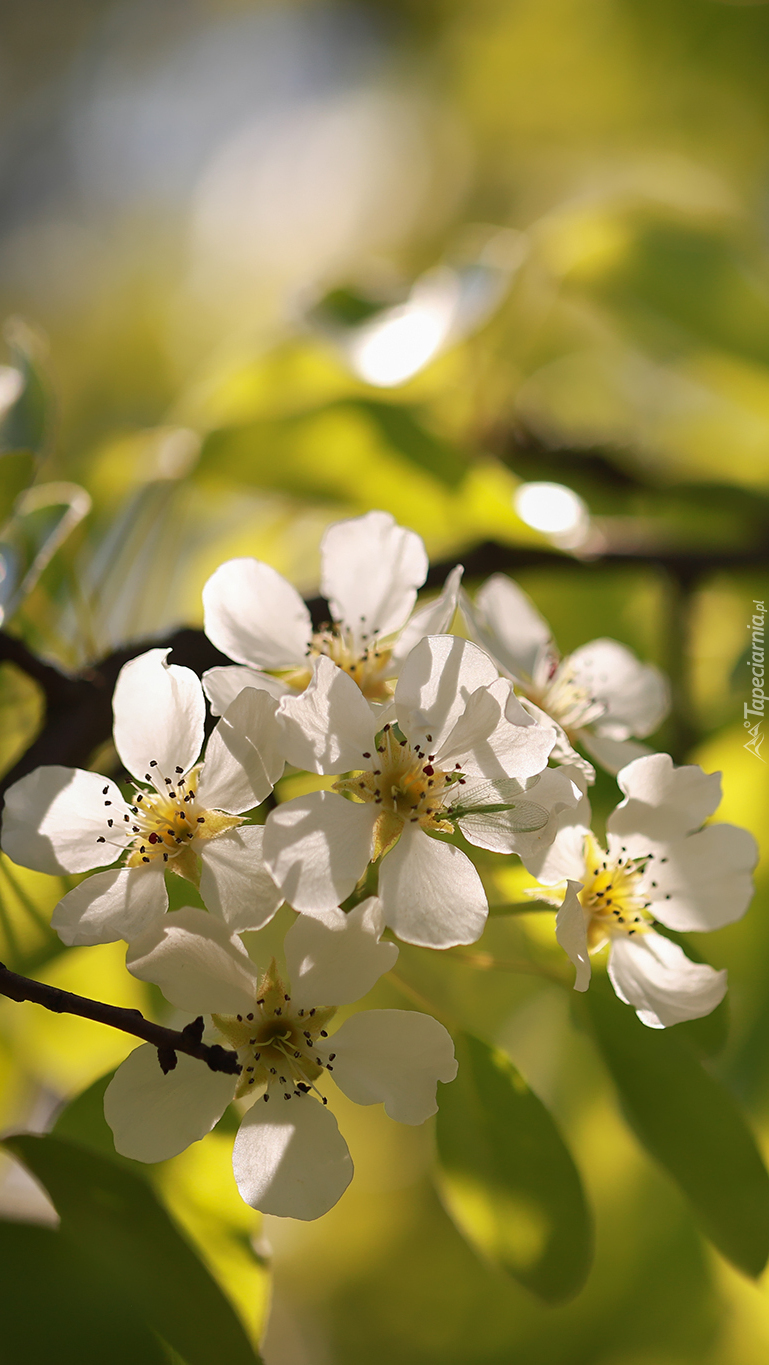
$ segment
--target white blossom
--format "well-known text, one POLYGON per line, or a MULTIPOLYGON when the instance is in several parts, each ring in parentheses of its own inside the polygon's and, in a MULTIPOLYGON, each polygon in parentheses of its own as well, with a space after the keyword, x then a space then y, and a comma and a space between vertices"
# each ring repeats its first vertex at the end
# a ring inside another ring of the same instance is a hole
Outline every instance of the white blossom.
POLYGON ((679 945, 655 931, 654 922, 681 932, 715 930, 742 917, 754 892, 751 874, 757 860, 756 844, 747 830, 724 823, 702 825, 720 802, 720 774, 705 774, 699 766, 675 767, 667 754, 654 754, 634 760, 617 775, 624 799, 608 818, 605 849, 591 831, 590 804, 585 797, 575 809, 561 812, 558 833, 550 848, 522 860, 544 886, 567 886, 554 899, 561 903, 556 922, 556 937, 576 967, 575 990, 587 990, 591 974, 590 954, 609 944, 609 976, 619 998, 634 1007, 640 1019, 650 1027, 661 1028, 710 1013, 726 994, 727 973, 689 960, 679 945))
POLYGON ((397 946, 380 940, 383 921, 380 904, 371 898, 346 915, 336 907, 314 917, 300 916, 285 937, 286 980, 281 980, 274 960, 261 978, 239 939, 202 912, 189 908, 172 913, 131 945, 126 962, 134 975, 157 984, 176 1008, 211 1016, 220 1040, 237 1050, 241 1076, 226 1076, 180 1054, 177 1068, 163 1076, 154 1047, 139 1046, 120 1067, 105 1093, 105 1111, 119 1153, 144 1161, 160 1161, 175 1154, 210 1131, 231 1099, 255 1100, 242 1119, 233 1154, 234 1175, 243 1200, 262 1212, 308 1220, 321 1216, 339 1200, 354 1174, 350 1154, 327 1104, 331 1079, 351 1100, 364 1105, 382 1102, 389 1116, 403 1123, 420 1124, 436 1111, 436 1083, 452 1081, 457 1069, 451 1037, 435 1019, 417 1012, 387 1009, 351 1014, 334 1033, 328 1032, 338 1006, 358 1001, 395 962, 397 946))
POLYGON ((218 568, 203 588, 204 629, 214 645, 240 666, 209 669, 203 681, 215 713, 222 713, 244 685, 264 688, 277 698, 301 692, 311 679, 314 658, 327 656, 349 675, 373 704, 389 700, 395 678, 411 648, 424 636, 448 629, 456 609, 462 568, 453 569, 438 599, 414 611, 418 589, 427 576, 428 562, 422 539, 414 532, 397 525, 390 513, 376 511, 330 525, 321 542, 321 590, 329 605, 331 620, 326 628, 314 632, 308 608, 294 587, 269 565, 248 557, 227 561, 218 568))
POLYGON ((133 796, 125 799, 116 784, 94 772, 52 765, 39 768, 12 786, 6 796, 2 843, 5 852, 18 864, 51 874, 76 873, 118 864, 81 882, 57 906, 51 922, 66 945, 81 945, 133 939, 168 908, 165 870, 179 873, 199 888, 205 904, 235 929, 258 928, 273 916, 282 900, 262 858, 263 826, 244 825, 242 814, 265 800, 284 768, 272 698, 252 688, 243 691, 218 723, 208 743, 203 763, 198 761, 204 737, 205 698, 198 677, 189 669, 167 663, 168 649, 153 649, 127 663, 119 674, 113 699, 115 747, 123 764, 136 780, 133 796))
POLYGON ((471 637, 492 656, 503 674, 513 680, 533 715, 543 724, 553 724, 558 735, 551 759, 581 766, 589 781, 594 781, 594 769, 574 751, 577 743, 611 774, 650 750, 632 741, 653 733, 670 709, 669 689, 663 674, 653 665, 641 663, 626 647, 611 639, 597 639, 561 659, 549 626, 520 587, 505 575, 497 574, 488 579, 478 592, 474 604, 462 593, 461 606, 471 637))
POLYGON ((565 770, 545 770, 555 735, 528 716, 488 656, 467 640, 441 635, 424 638, 411 652, 401 672, 390 707, 376 716, 348 675, 323 656, 316 661, 312 682, 299 697, 284 697, 279 707, 287 759, 301 769, 324 774, 342 774, 333 791, 318 791, 285 803, 267 817, 264 848, 266 863, 285 897, 296 909, 310 914, 340 904, 352 891, 372 860, 381 859, 378 890, 387 923, 404 941, 438 948, 475 941, 482 931, 489 907, 477 869, 461 849, 432 836, 460 829, 476 846, 504 852, 532 850, 550 841, 555 833, 555 813, 581 795, 565 770))

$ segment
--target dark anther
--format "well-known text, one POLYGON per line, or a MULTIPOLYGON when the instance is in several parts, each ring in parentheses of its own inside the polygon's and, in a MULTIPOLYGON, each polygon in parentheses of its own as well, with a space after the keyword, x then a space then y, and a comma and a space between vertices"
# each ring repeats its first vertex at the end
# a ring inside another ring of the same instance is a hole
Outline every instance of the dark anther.
POLYGON ((103 788, 103 795, 107 795, 107 794, 109 790, 109 786, 105 786, 105 788, 103 788))
POLYGON ((178 766, 176 766, 175 771, 178 775, 183 773, 183 768, 178 766))
POLYGON ((328 1035, 327 1031, 321 1029, 320 1034, 323 1038, 328 1037, 328 1035))
POLYGON ((97 842, 106 842, 106 840, 104 836, 100 836, 97 838, 97 842))
POLYGON ((151 760, 149 765, 151 768, 157 766, 157 761, 153 760, 151 760))

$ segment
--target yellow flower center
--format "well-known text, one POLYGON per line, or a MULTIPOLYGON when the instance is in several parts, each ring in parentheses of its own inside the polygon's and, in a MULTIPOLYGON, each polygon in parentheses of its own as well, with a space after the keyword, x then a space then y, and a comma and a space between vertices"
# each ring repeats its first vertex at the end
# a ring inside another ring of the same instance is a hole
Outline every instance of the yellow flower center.
POLYGON ((365 634, 360 637, 364 642, 362 649, 351 631, 340 623, 335 623, 314 634, 308 649, 309 666, 284 672, 280 675, 287 684, 298 691, 304 691, 312 676, 312 660, 322 655, 327 656, 356 683, 365 697, 370 701, 387 701, 391 695, 391 689, 388 684, 388 667, 392 653, 391 649, 382 647, 376 637, 367 643, 365 634))
POLYGON ((260 1095, 267 1101, 272 1093, 282 1093, 285 1100, 315 1090, 325 1105, 326 1099, 317 1089, 316 1083, 324 1070, 333 1071, 334 1052, 322 1058, 317 1049, 318 1038, 327 1038, 326 1025, 336 1013, 335 1007, 293 1008, 289 993, 278 975, 274 960, 261 982, 253 1011, 235 1016, 213 1015, 213 1021, 220 1032, 237 1051, 242 1070, 235 1096, 260 1095))
MULTIPOLYGON (((177 769, 173 779, 147 773, 147 781, 157 784, 150 790, 136 789, 130 812, 117 819, 109 814, 111 800, 105 800, 107 834, 98 838, 98 843, 115 842, 126 850, 125 867, 138 867, 161 859, 175 871, 197 884, 197 861, 192 846, 194 840, 211 838, 242 823, 242 817, 203 807, 196 798, 199 769, 192 769, 185 778, 182 769, 177 769), (158 789, 162 781, 166 790, 158 789)), ((149 768, 156 769, 158 764, 152 760, 149 768)), ((105 788, 104 793, 106 797, 110 788, 105 788)))
POLYGON ((647 859, 625 857, 612 861, 591 833, 585 837, 585 883, 577 898, 589 918, 588 929, 588 945, 591 950, 599 948, 611 935, 625 934, 631 936, 647 932, 653 922, 647 912, 650 903, 645 901, 639 883, 647 859))
POLYGON ((435 755, 426 753, 419 747, 412 748, 396 724, 387 724, 376 737, 376 766, 356 773, 334 784, 334 791, 352 796, 355 800, 380 806, 382 811, 375 830, 375 859, 387 851, 397 839, 406 823, 417 823, 424 829, 452 833, 454 827, 452 822, 442 817, 446 795, 452 787, 466 781, 459 770, 445 771, 434 766, 435 755))

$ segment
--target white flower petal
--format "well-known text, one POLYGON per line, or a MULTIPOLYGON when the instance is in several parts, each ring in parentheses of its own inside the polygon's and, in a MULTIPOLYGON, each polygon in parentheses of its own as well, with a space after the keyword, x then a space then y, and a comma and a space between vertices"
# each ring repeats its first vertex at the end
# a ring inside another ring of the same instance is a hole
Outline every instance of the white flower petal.
POLYGON ((463 567, 459 564, 449 574, 440 595, 434 600, 414 611, 400 633, 393 649, 391 657, 391 667, 394 676, 399 672, 407 656, 420 640, 430 635, 442 634, 447 632, 452 623, 457 607, 463 567))
POLYGON ((329 602, 333 619, 345 623, 359 640, 363 633, 386 636, 403 625, 413 608, 418 589, 427 577, 428 561, 423 542, 415 532, 399 526, 390 514, 382 511, 372 511, 362 516, 333 524, 326 530, 321 543, 322 576, 320 589, 329 602))
POLYGON ((647 756, 653 752, 648 746, 630 739, 617 740, 593 733, 590 729, 586 728, 576 732, 581 745, 600 765, 606 771, 614 775, 638 758, 647 756))
POLYGON ((684 1020, 697 1018, 708 1014, 723 1000, 727 987, 727 971, 717 971, 708 965, 692 963, 678 945, 651 931, 632 939, 617 935, 612 939, 608 970, 613 986, 620 999, 634 1008, 642 1022, 651 1028, 664 1028, 684 1020))
POLYGON ((203 588, 204 629, 207 636, 219 650, 237 662, 267 669, 278 669, 303 664, 312 632, 310 616, 306 606, 294 587, 269 565, 251 558, 239 558, 222 563, 203 588))
POLYGON ((299 911, 310 913, 335 908, 350 894, 369 863, 372 852, 374 825, 379 813, 373 804, 355 804, 332 792, 320 791, 289 801, 270 814, 265 827, 264 854, 267 866, 286 900, 299 911))
POLYGON ((214 667, 203 674, 202 683, 204 691, 210 703, 212 715, 218 716, 223 715, 244 688, 254 688, 266 692, 278 701, 285 695, 291 693, 292 689, 278 678, 247 666, 234 665, 214 667))
POLYGON ((123 1156, 149 1163, 169 1159, 209 1133, 235 1095, 237 1077, 211 1071, 204 1062, 178 1052, 176 1067, 165 1076, 161 1069, 156 1048, 146 1043, 134 1050, 119 1068, 105 1091, 104 1110, 106 1120, 113 1132, 116 1150, 123 1156))
POLYGON ((528 682, 534 678, 538 670, 537 666, 544 655, 554 650, 550 628, 528 597, 515 582, 500 573, 490 577, 477 594, 474 607, 463 596, 462 607, 471 637, 498 661, 510 676, 521 682, 528 682))
POLYGON ((499 674, 492 660, 471 642, 448 634, 425 637, 410 653, 403 666, 394 695, 395 706, 400 726, 411 742, 420 742, 430 753, 440 752, 474 692, 497 681, 499 674))
POLYGON ((641 663, 628 648, 611 639, 597 639, 577 650, 563 662, 571 669, 576 684, 586 690, 590 696, 605 706, 605 712, 595 724, 596 733, 609 739, 624 740, 632 736, 642 738, 657 729, 670 707, 669 686, 663 674, 653 665, 641 663))
POLYGON ((324 774, 342 772, 365 767, 367 762, 361 755, 373 752, 375 731, 378 727, 370 708, 358 687, 346 673, 325 656, 317 658, 312 678, 305 691, 298 696, 284 697, 279 706, 278 718, 283 728, 283 750, 289 762, 299 769, 324 774))
MULTIPOLYGON (((592 785, 595 781, 595 769, 571 744, 565 731, 551 716, 526 697, 515 698, 520 702, 522 709, 541 725, 552 729, 554 734, 554 743, 549 756, 550 762, 578 768, 582 772, 585 784, 592 785)), ((584 743, 584 737, 590 733, 582 730, 579 734, 580 743, 584 743)), ((650 751, 644 746, 634 746, 645 753, 650 751)), ((612 741, 603 741, 606 745, 615 743, 612 741)), ((630 757, 639 756, 634 753, 630 757)), ((591 741, 595 738, 590 734, 591 741)))
POLYGON ((427 835, 418 825, 407 824, 395 846, 382 860, 379 877, 379 892, 387 923, 402 941, 422 946, 442 948, 475 942, 482 933, 488 913, 488 903, 478 872, 462 851, 427 835))
MULTIPOLYGON (((531 850, 522 850, 520 855, 527 869, 545 885, 556 885, 565 880, 573 880, 582 883, 585 879, 585 837, 590 832, 591 812, 589 800, 584 796, 572 807, 564 807, 556 817, 557 833, 549 845, 531 850)), ((579 773, 573 768, 565 770, 576 783, 579 773)), ((536 800, 537 787, 533 787, 532 799, 536 800)))
POLYGON ((398 956, 398 947, 390 942, 379 942, 385 919, 381 904, 376 898, 368 898, 347 914, 338 909, 331 909, 316 915, 300 915, 286 935, 284 948, 292 1001, 296 1006, 343 1005, 358 1000, 370 990, 379 978, 393 966, 398 956))
POLYGON ((210 809, 218 809, 237 814, 253 808, 265 799, 283 772, 282 732, 275 715, 277 704, 266 692, 246 687, 229 707, 213 731, 206 748, 205 759, 200 775, 197 794, 199 804, 210 809))
POLYGON ((283 901, 283 897, 268 871, 263 854, 264 827, 248 825, 226 831, 214 839, 200 843, 201 864, 200 893, 207 908, 222 919, 231 933, 260 929, 273 918, 283 901))
MULTIPOLYGON (((459 819, 458 824, 468 841, 478 847, 505 854, 516 853, 521 857, 532 858, 552 844, 558 831, 558 816, 566 809, 575 807, 583 795, 572 777, 570 768, 547 768, 539 775, 522 784, 520 801, 512 811, 491 813, 474 812, 459 819), (538 828, 528 830, 521 827, 520 810, 525 811, 533 806, 539 808, 545 818, 538 828)), ((472 789, 468 785, 467 791, 472 795, 472 789)))
POLYGON ((652 903, 652 912, 657 919, 670 928, 681 932, 714 930, 739 920, 748 908, 754 889, 751 874, 758 860, 758 849, 752 835, 744 828, 718 823, 670 844, 658 846, 657 856, 647 866, 642 883, 644 893, 652 903))
POLYGON ((85 880, 66 895, 57 905, 52 916, 51 924, 67 947, 113 942, 123 939, 128 941, 143 933, 165 914, 168 904, 163 864, 159 861, 144 867, 116 869, 99 873, 85 880))
POLYGON ((186 773, 198 759, 204 738, 205 701, 200 681, 191 669, 166 663, 169 649, 153 649, 128 662, 120 671, 113 696, 115 746, 124 765, 137 779, 144 781, 153 760, 159 777, 174 776, 177 766, 186 773))
POLYGON ((293 1096, 288 1102, 277 1092, 270 1095, 269 1103, 257 1101, 244 1117, 234 1145, 233 1168, 239 1192, 246 1203, 266 1214, 308 1220, 320 1217, 336 1204, 352 1179, 353 1167, 347 1146, 330 1111, 311 1095, 293 1096))
POLYGON ((113 863, 121 850, 109 841, 113 836, 106 820, 113 818, 117 826, 129 810, 115 784, 96 773, 54 765, 47 765, 38 768, 12 785, 6 794, 2 828, 2 848, 16 864, 53 875, 81 872, 113 863))
POLYGON ((581 888, 580 883, 568 880, 565 898, 556 917, 556 939, 567 954, 576 969, 574 989, 583 993, 588 989, 591 978, 591 966, 588 953, 587 930, 585 915, 577 895, 581 888))
POLYGON ((196 1014, 233 1014, 253 1008, 257 986, 256 970, 242 944, 217 917, 192 907, 186 907, 167 915, 157 924, 130 944, 125 963, 133 975, 158 985, 169 1002, 178 1008, 196 1014))
POLYGON ((351 1101, 363 1105, 382 1102, 389 1117, 400 1122, 414 1125, 420 1124, 437 1111, 436 1090, 438 1080, 447 1084, 455 1078, 457 1069, 452 1039, 443 1025, 429 1015, 407 1010, 386 1009, 361 1012, 349 1017, 323 1047, 332 1047, 336 1055, 333 1064, 335 1081, 351 1101))
POLYGON ((541 773, 546 767, 555 739, 553 728, 538 725, 523 709, 508 680, 499 677, 490 687, 479 689, 469 698, 464 714, 460 717, 437 756, 438 767, 450 768, 458 761, 465 774, 489 778, 512 776, 522 781, 541 773))
POLYGON ((607 829, 618 835, 638 833, 654 840, 664 841, 697 829, 719 804, 721 790, 720 773, 707 774, 697 765, 675 767, 669 754, 655 753, 634 761, 618 773, 617 781, 626 798, 608 818, 607 829))

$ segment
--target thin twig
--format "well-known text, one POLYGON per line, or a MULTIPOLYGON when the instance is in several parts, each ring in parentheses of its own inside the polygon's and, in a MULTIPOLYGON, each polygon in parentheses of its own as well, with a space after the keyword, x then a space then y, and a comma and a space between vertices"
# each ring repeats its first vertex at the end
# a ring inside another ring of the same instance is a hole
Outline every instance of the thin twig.
POLYGON ((0 962, 0 994, 17 1002, 30 1001, 56 1013, 67 1013, 107 1025, 137 1037, 157 1047, 159 1063, 165 1074, 177 1065, 176 1053, 180 1052, 205 1062, 211 1070, 237 1075, 241 1070, 236 1053, 215 1044, 209 1045, 202 1042, 204 1021, 201 1015, 178 1032, 146 1020, 139 1010, 110 1005, 33 980, 11 971, 0 962))

